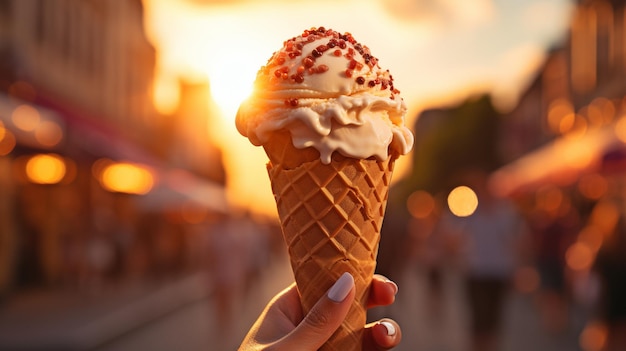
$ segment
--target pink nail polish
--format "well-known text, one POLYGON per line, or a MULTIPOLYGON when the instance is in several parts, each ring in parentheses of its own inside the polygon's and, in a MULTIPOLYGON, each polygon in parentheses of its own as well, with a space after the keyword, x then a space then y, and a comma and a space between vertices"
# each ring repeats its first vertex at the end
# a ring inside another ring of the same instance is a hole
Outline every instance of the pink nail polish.
POLYGON ((349 273, 345 272, 335 283, 328 291, 327 295, 332 301, 336 302, 340 302, 344 300, 347 296, 351 290, 354 285, 354 280, 353 276, 349 273))

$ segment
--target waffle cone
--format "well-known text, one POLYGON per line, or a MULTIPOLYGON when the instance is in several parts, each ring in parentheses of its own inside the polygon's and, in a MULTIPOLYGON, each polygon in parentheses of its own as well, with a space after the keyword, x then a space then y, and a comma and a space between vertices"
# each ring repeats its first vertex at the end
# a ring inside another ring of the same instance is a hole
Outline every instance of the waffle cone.
POLYGON ((371 281, 375 270, 381 227, 386 206, 389 185, 393 169, 394 157, 381 162, 373 158, 362 160, 345 157, 335 153, 330 164, 324 164, 320 161, 318 152, 311 148, 302 150, 293 148, 289 134, 275 136, 264 148, 270 159, 268 170, 285 240, 288 247, 291 265, 299 292, 304 313, 308 312, 344 272, 350 272, 355 280, 356 296, 346 319, 331 338, 320 350, 327 351, 341 351, 362 350, 363 333, 366 320, 366 307, 371 281))

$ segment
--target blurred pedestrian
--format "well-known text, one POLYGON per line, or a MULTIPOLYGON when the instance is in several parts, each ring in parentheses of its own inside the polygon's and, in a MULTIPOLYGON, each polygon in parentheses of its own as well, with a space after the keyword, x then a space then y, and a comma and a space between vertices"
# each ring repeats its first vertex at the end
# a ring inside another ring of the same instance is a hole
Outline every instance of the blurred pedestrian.
POLYGON ((248 259, 244 234, 237 230, 238 226, 230 214, 216 214, 215 222, 209 226, 207 258, 210 287, 215 294, 213 307, 217 311, 215 318, 221 334, 226 339, 233 330, 238 304, 243 299, 243 295, 247 273, 248 259))
POLYGON ((539 273, 540 283, 537 300, 544 328, 548 331, 554 333, 562 332, 567 326, 569 319, 568 313, 569 291, 565 271, 565 253, 567 249, 574 241, 578 233, 579 225, 573 210, 566 214, 558 214, 545 211, 536 211, 531 215, 530 224, 532 239, 533 257, 539 273))
POLYGON ((607 326, 607 338, 605 351, 619 351, 626 350, 626 220, 623 208, 620 208, 620 216, 614 230, 604 242, 597 256, 594 268, 601 280, 600 310, 600 317, 607 326))
POLYGON ((502 321, 503 308, 515 270, 518 244, 525 227, 521 217, 513 204, 506 199, 495 197, 490 190, 488 184, 488 173, 481 170, 470 170, 463 174, 463 185, 470 187, 477 195, 478 205, 474 213, 466 217, 457 217, 446 211, 442 224, 450 235, 456 235, 461 243, 460 253, 465 275, 465 284, 469 308, 472 343, 472 351, 487 351, 496 350, 499 345, 499 337, 502 321))

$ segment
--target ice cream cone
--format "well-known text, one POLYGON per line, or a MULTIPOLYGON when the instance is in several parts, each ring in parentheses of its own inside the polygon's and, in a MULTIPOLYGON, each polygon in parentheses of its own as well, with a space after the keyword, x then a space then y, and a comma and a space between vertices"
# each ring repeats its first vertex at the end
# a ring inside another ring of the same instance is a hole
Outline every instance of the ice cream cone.
POLYGON ((414 136, 404 124, 407 108, 389 70, 382 69, 366 45, 361 44, 348 32, 342 33, 323 27, 314 27, 284 41, 281 49, 275 52, 257 74, 251 96, 241 104, 236 117, 237 130, 255 145, 263 146, 269 158, 268 171, 304 312, 308 312, 344 272, 350 272, 355 279, 356 297, 344 322, 321 350, 326 351, 361 351, 369 289, 375 268, 381 229, 395 159, 411 151, 414 136))
POLYGON ((303 310, 306 314, 344 272, 350 272, 355 279, 356 295, 348 316, 333 336, 320 350, 329 351, 341 351, 362 350, 362 339, 366 318, 366 305, 371 281, 375 270, 378 247, 380 239, 379 235, 385 210, 394 161, 393 156, 382 162, 374 158, 357 159, 334 154, 330 164, 321 163, 317 150, 310 148, 302 150, 293 147, 289 134, 278 134, 264 146, 269 157, 268 170, 285 240, 288 247, 291 265, 301 298, 303 310))

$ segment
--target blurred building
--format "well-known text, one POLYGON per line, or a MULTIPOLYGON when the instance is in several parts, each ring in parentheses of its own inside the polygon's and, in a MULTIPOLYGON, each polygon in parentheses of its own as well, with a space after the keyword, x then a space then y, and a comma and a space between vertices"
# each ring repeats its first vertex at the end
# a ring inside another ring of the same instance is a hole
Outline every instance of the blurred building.
POLYGON ((228 211, 224 193, 225 177, 220 151, 210 142, 208 130, 212 111, 205 107, 209 96, 194 93, 193 89, 184 89, 179 110, 173 115, 162 115, 155 110, 152 98, 156 52, 146 37, 143 26, 143 6, 141 0, 116 1, 98 0, 0 0, 0 295, 25 285, 81 285, 131 276, 140 277, 165 267, 184 267, 187 234, 182 226, 199 223, 199 214, 228 211), (192 207, 195 214, 193 224, 184 219, 192 207))
POLYGON ((560 137, 572 133, 597 130, 615 124, 624 113, 626 92, 626 22, 625 0, 581 0, 574 11, 569 32, 564 42, 554 47, 549 54, 544 66, 521 99, 517 107, 507 115, 507 126, 501 136, 505 159, 511 161, 560 137))

